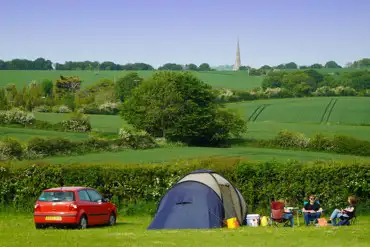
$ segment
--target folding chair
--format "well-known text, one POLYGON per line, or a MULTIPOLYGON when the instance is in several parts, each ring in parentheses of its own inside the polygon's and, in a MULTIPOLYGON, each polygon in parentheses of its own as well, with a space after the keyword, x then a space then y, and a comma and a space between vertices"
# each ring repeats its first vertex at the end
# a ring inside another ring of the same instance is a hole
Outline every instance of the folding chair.
POLYGON ((290 222, 289 219, 287 219, 283 218, 284 212, 284 203, 276 201, 272 201, 271 203, 270 201, 271 215, 269 224, 277 227, 281 225, 286 226, 290 226, 290 222))
POLYGON ((355 210, 351 213, 347 212, 348 217, 344 216, 343 215, 339 217, 340 222, 339 220, 338 224, 339 226, 350 225, 354 225, 358 222, 357 221, 356 211, 355 210))

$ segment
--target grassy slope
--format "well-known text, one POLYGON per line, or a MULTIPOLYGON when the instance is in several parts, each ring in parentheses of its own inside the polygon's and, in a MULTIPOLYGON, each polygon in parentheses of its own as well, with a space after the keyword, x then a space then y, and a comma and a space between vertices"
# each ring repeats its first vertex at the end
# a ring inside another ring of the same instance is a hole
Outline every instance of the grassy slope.
POLYGON ((32 215, 2 214, 0 224, 0 246, 35 246, 39 247, 44 246, 86 246, 90 247, 97 246, 213 246, 262 246, 267 247, 271 246, 300 247, 323 246, 328 247, 351 246, 362 247, 369 246, 370 238, 370 217, 366 216, 360 216, 359 223, 355 226, 335 228, 330 226, 321 228, 300 226, 295 228, 249 227, 241 227, 237 229, 177 230, 165 230, 159 231, 145 229, 151 223, 151 218, 146 216, 136 217, 122 217, 118 218, 117 225, 112 227, 93 227, 82 231, 74 230, 56 230, 52 229, 42 230, 35 230, 32 219, 32 215))
POLYGON ((12 137, 17 139, 23 141, 27 140, 34 136, 43 137, 54 137, 56 136, 63 137, 74 140, 80 140, 88 138, 88 134, 84 133, 59 132, 54 131, 42 130, 35 129, 17 128, 0 127, 0 139, 7 137, 12 137))
POLYGON ((143 150, 128 150, 117 152, 108 152, 89 154, 79 156, 63 157, 52 157, 41 160, 43 161, 60 164, 75 163, 122 163, 120 164, 129 163, 156 163, 180 160, 182 159, 205 158, 212 156, 219 156, 240 157, 244 159, 266 161, 275 159, 280 161, 293 160, 305 161, 324 160, 345 160, 366 159, 370 159, 370 157, 363 157, 347 155, 342 155, 330 153, 311 152, 274 149, 269 149, 246 147, 220 148, 181 147, 168 147, 166 148, 162 148, 143 150))
MULTIPOLYGON (((16 84, 19 88, 33 80, 40 82, 44 79, 50 79, 55 80, 61 75, 67 76, 78 75, 83 81, 83 86, 89 85, 101 79, 106 78, 113 80, 123 76, 130 72, 126 71, 100 71, 97 76, 95 72, 87 71, 14 71, 0 70, 0 86, 4 86, 10 83, 16 84)), ((215 87, 223 87, 237 89, 252 89, 260 86, 263 79, 261 76, 248 76, 247 72, 224 72, 213 71, 209 72, 194 72, 194 74, 207 83, 215 87)), ((139 75, 145 78, 149 76, 154 72, 150 71, 138 71, 139 75)))
POLYGON ((370 124, 370 98, 368 97, 337 97, 338 100, 333 109, 329 117, 328 123, 321 122, 322 117, 331 98, 324 97, 310 98, 286 99, 278 99, 262 100, 234 103, 228 104, 228 107, 235 109, 247 120, 253 113, 256 108, 264 104, 270 104, 261 113, 256 120, 248 123, 248 132, 247 136, 260 139, 265 139, 272 138, 279 130, 284 129, 299 131, 308 135, 312 135, 319 132, 329 134, 340 134, 349 135, 368 140, 370 137, 370 126, 355 126, 361 124, 370 124))

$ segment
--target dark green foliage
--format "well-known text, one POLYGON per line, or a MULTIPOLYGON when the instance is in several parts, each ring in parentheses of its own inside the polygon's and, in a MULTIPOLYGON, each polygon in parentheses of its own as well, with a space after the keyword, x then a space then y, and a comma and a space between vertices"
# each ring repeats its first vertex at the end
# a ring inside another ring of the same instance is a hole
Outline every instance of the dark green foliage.
POLYGON ((0 88, 0 110, 7 110, 8 108, 8 102, 5 89, 4 88, 0 88))
MULTIPOLYGON (((50 165, 42 164, 13 169, 0 165, 0 203, 4 206, 11 206, 28 211, 32 210, 33 204, 43 189, 59 186, 87 186, 96 188, 105 195, 112 194, 112 200, 120 207, 137 203, 148 213, 153 213, 153 205, 148 202, 154 201, 158 202, 168 189, 182 177, 191 171, 198 169, 210 169, 220 173, 228 179, 240 190, 249 206, 250 212, 267 213, 269 201, 284 198, 288 199, 292 205, 301 207, 308 194, 313 193, 317 195, 325 210, 329 210, 335 207, 340 207, 346 203, 347 196, 354 195, 360 198, 361 204, 365 205, 369 203, 370 183, 369 162, 353 162, 349 163, 331 162, 320 162, 304 164, 295 162, 282 163, 272 162, 259 163, 255 162, 231 162, 225 159, 213 159, 166 165, 145 165, 107 166, 77 164, 73 165, 50 165)), ((134 213, 132 208, 126 207, 125 215, 134 213)))
POLYGON ((179 141, 194 145, 216 145, 224 141, 231 135, 237 132, 229 128, 244 123, 238 130, 242 129, 245 124, 236 114, 228 114, 231 124, 220 126, 223 121, 224 115, 217 114, 220 106, 215 103, 216 97, 210 86, 201 81, 190 73, 186 72, 172 72, 165 71, 155 73, 151 78, 145 81, 137 88, 133 92, 131 97, 123 103, 122 114, 125 120, 136 128, 147 131, 150 135, 164 137, 172 141, 179 141))
POLYGON ((123 77, 118 79, 116 83, 116 91, 118 98, 122 101, 123 101, 130 97, 133 90, 133 89, 137 87, 142 83, 143 79, 135 72, 130 72, 132 73, 129 73, 123 77))
POLYGON ((41 86, 43 93, 44 96, 47 97, 51 97, 53 92, 53 84, 52 80, 46 79, 42 81, 41 86))

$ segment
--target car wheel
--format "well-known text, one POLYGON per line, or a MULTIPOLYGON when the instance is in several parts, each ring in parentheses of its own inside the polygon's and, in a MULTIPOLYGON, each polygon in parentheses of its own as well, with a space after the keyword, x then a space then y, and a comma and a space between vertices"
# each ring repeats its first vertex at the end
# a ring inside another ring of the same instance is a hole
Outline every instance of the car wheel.
POLYGON ((116 223, 116 217, 114 213, 111 213, 109 217, 109 220, 108 225, 111 226, 115 225, 116 223))
POLYGON ((35 228, 38 229, 45 229, 45 225, 37 223, 35 223, 35 228))
POLYGON ((77 226, 78 229, 86 229, 87 227, 88 222, 86 216, 81 216, 81 218, 79 224, 77 226))

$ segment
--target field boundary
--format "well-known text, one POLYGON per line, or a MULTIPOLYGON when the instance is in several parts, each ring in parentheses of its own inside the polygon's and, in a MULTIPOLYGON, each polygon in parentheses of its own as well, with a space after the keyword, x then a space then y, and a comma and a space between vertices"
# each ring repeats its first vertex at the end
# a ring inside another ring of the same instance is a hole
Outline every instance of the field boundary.
POLYGON ((338 100, 339 99, 335 99, 331 98, 324 111, 321 118, 320 123, 323 124, 321 123, 326 123, 328 122, 332 112, 338 100))
POLYGON ((263 104, 261 105, 255 109, 251 115, 248 119, 247 121, 249 122, 250 121, 254 122, 259 116, 266 108, 267 107, 272 104, 263 104))

